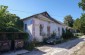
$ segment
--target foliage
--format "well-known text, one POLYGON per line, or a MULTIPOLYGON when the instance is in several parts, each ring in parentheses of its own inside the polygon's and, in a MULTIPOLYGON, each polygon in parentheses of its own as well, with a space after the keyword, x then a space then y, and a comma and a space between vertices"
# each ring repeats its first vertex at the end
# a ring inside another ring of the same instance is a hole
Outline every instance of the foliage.
POLYGON ((50 38, 44 38, 43 41, 44 44, 46 44, 46 41, 50 38))
POLYGON ((80 16, 80 25, 81 23, 80 31, 83 33, 85 33, 85 14, 82 14, 81 18, 80 16))
POLYGON ((68 29, 66 29, 66 33, 63 29, 62 32, 63 30, 62 37, 64 39, 70 39, 74 37, 73 33, 68 29))
POLYGON ((64 29, 62 29, 62 38, 65 38, 66 37, 66 33, 64 29))
POLYGON ((23 27, 23 23, 20 19, 19 17, 14 14, 9 13, 9 11, 7 11, 7 8, 9 7, 1 5, 0 8, 0 31, 6 31, 9 32, 7 30, 11 31, 8 29, 12 28, 10 29, 13 30, 12 32, 16 30, 21 31, 22 31, 23 27), (5 29, 6 30, 4 30, 4 29, 5 29))
POLYGON ((23 39, 25 41, 27 41, 29 38, 29 34, 28 33, 24 33, 23 36, 22 40, 23 39))
POLYGON ((61 38, 57 38, 56 33, 54 30, 50 37, 46 38, 44 38, 43 43, 46 44, 57 44, 62 42, 64 40, 61 38))
POLYGON ((81 10, 85 10, 85 0, 81 0, 78 4, 79 7, 83 9, 81 10))
POLYGON ((81 19, 76 19, 75 23, 74 21, 74 26, 73 27, 83 33, 85 33, 85 14, 81 14, 83 15, 79 18, 81 19))
POLYGON ((68 15, 64 17, 64 24, 66 24, 68 26, 73 27, 74 20, 73 20, 71 15, 68 15))
POLYGON ((15 40, 20 39, 24 41, 27 41, 29 38, 29 34, 27 33, 13 33, 15 32, 11 33, 12 32, 8 33, 9 32, 5 33, 0 33, 0 40, 13 40, 11 41, 15 40), (3 34, 4 34, 4 35, 3 36, 3 34))
POLYGON ((0 31, 1 32, 17 32, 21 31, 16 28, 12 27, 6 27, 8 28, 4 27, 2 28, 1 26, 0 31))
POLYGON ((48 42, 45 42, 50 39, 55 39, 56 35, 56 32, 54 30, 50 37, 46 38, 43 39, 43 42, 44 44, 48 42))
POLYGON ((81 23, 79 18, 77 18, 74 23, 73 26, 73 28, 80 31, 81 23))
POLYGON ((53 34, 52 32, 51 37, 55 37, 56 35, 56 34, 53 30, 53 34))
POLYGON ((25 49, 30 51, 34 49, 35 45, 32 41, 31 43, 26 42, 24 47, 25 49))

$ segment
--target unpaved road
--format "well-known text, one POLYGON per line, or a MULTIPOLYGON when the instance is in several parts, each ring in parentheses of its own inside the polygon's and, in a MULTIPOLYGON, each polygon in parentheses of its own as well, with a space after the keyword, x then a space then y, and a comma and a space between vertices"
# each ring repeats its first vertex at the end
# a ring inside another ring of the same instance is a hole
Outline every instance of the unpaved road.
POLYGON ((82 36, 82 38, 71 40, 70 41, 61 44, 57 44, 57 45, 48 45, 48 46, 41 46, 41 47, 36 47, 36 50, 34 50, 30 52, 22 55, 70 55, 70 54, 75 48, 73 50, 70 50, 71 48, 75 47, 77 44, 79 44, 80 42, 85 42, 85 36, 82 36), (70 50, 70 51, 69 51, 70 50))
POLYGON ((85 42, 84 44, 79 50, 73 52, 75 53, 71 54, 72 55, 85 55, 85 42))

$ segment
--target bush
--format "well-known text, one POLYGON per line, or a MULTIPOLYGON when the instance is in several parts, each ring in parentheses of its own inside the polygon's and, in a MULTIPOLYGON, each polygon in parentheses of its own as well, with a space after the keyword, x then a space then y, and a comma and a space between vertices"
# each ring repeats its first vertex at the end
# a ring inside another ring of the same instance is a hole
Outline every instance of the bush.
POLYGON ((51 37, 55 37, 56 35, 56 34, 53 30, 53 34, 52 32, 51 37))
POLYGON ((0 35, 0 40, 14 40, 21 39, 25 41, 28 40, 29 36, 29 34, 28 33, 16 32, 1 32, 0 35))
POLYGON ((44 44, 46 44, 46 41, 50 38, 44 38, 43 41, 44 44))
POLYGON ((25 41, 29 39, 29 34, 28 33, 24 33, 22 36, 22 39, 25 41))
POLYGON ((0 32, 22 32, 18 29, 13 27, 5 27, 1 28, 0 26, 0 32))
POLYGON ((25 49, 30 51, 34 49, 35 45, 32 41, 31 43, 26 42, 24 47, 25 49))
POLYGON ((10 28, 6 28, 6 32, 19 32, 19 30, 18 29, 13 27, 8 27, 10 28))
POLYGON ((65 39, 69 39, 74 38, 74 37, 73 33, 69 30, 66 30, 66 33, 63 29, 62 32, 63 30, 62 34, 62 38, 65 39))

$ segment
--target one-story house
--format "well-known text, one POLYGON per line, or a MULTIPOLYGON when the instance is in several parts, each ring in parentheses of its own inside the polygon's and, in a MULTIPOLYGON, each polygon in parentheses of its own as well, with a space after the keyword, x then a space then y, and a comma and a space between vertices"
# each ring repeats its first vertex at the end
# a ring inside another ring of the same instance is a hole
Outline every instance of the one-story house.
POLYGON ((32 40, 36 39, 37 41, 42 42, 44 38, 48 38, 53 32, 55 32, 57 36, 55 37, 60 38, 62 35, 62 29, 66 30, 66 26, 62 23, 61 22, 56 20, 50 16, 47 12, 41 12, 43 13, 36 14, 29 17, 27 17, 23 19, 22 19, 24 23, 24 28, 23 28, 25 32, 29 33, 30 34, 30 38, 28 39, 32 40))

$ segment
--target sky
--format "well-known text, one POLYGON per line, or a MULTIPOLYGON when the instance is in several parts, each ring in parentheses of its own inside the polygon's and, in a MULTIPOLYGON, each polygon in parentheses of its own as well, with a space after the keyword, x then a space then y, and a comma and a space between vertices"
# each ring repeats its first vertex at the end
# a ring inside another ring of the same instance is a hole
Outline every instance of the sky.
POLYGON ((81 0, 0 0, 0 5, 4 5, 8 6, 8 11, 14 14, 15 14, 21 18, 21 19, 35 14, 41 13, 45 11, 47 11, 50 15, 51 17, 55 18, 55 19, 60 21, 63 22, 64 21, 64 17, 67 15, 71 15, 73 18, 74 19, 78 18, 82 15, 80 14, 84 12, 78 7, 78 2, 81 0))

